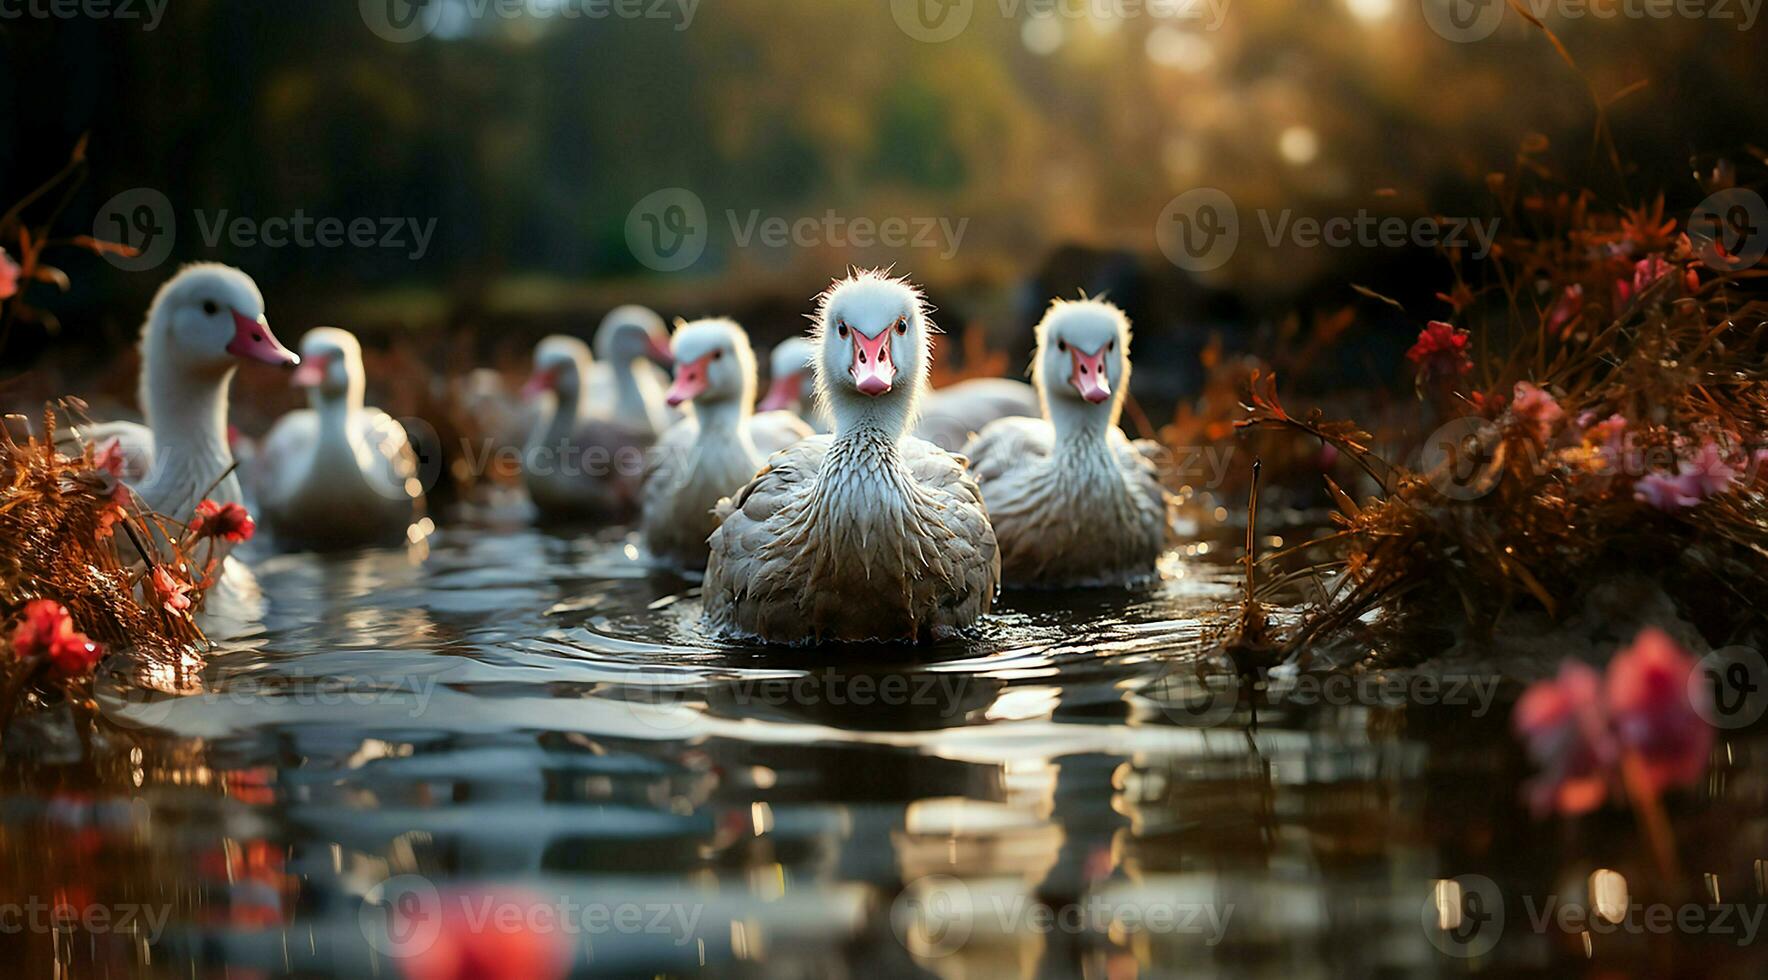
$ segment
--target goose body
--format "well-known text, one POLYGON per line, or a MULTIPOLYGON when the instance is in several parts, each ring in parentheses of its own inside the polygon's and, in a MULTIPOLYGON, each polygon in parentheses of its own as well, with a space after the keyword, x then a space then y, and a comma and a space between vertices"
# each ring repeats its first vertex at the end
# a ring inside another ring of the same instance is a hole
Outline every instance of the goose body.
POLYGON ((830 408, 836 432, 801 441, 770 458, 765 469, 720 509, 721 524, 712 535, 704 590, 705 614, 712 625, 729 633, 777 643, 937 639, 972 624, 990 610, 1001 572, 996 542, 982 498, 962 459, 908 435, 927 376, 930 324, 920 292, 905 280, 865 271, 835 283, 820 299, 814 335, 818 400, 830 408))
POLYGON ((692 404, 694 413, 673 426, 654 449, 644 485, 642 536, 651 555, 662 563, 688 570, 704 569, 708 554, 707 538, 717 526, 716 505, 752 480, 767 457, 813 434, 806 424, 790 413, 778 411, 755 414, 750 407, 755 388, 755 360, 746 333, 734 321, 710 318, 679 326, 671 345, 677 372, 667 400, 673 406, 692 404))
POLYGON ((1157 561, 1169 543, 1171 499, 1159 482, 1154 443, 1128 441, 1117 424, 1130 372, 1128 321, 1117 307, 1100 300, 1056 301, 1039 326, 1034 378, 1044 405, 1043 418, 1004 418, 985 427, 965 449, 989 510, 1001 548, 1004 582, 1010 586, 1050 587, 1124 585, 1155 577, 1157 561))
MULTIPOLYGON (((1023 382, 1004 378, 975 378, 927 392, 912 434, 954 453, 986 425, 998 419, 1017 416, 1036 417, 1040 411, 1036 390, 1023 382)), ((831 432, 832 422, 825 408, 810 397, 811 380, 816 354, 815 346, 806 338, 792 336, 775 347, 770 358, 771 383, 759 409, 794 411, 818 432, 831 432)))
MULTIPOLYGON (((188 520, 204 497, 223 503, 245 503, 228 440, 228 393, 240 360, 251 360, 283 367, 299 364, 299 358, 278 341, 265 319, 263 298, 249 275, 231 267, 206 263, 187 266, 161 287, 151 305, 142 333, 141 403, 145 411, 146 431, 118 430, 135 434, 137 451, 150 444, 151 459, 142 478, 130 486, 145 507, 176 520, 188 520)), ((258 615, 262 597, 250 570, 232 557, 223 557, 219 578, 205 596, 204 616, 210 623, 240 624, 258 615)))
POLYGON ((931 392, 915 431, 917 436, 952 452, 960 451, 971 437, 996 420, 1013 417, 1036 417, 1040 411, 1036 390, 1025 382, 1003 378, 972 378, 931 392))
POLYGON ((630 518, 636 511, 647 449, 656 441, 648 420, 626 421, 591 417, 586 402, 592 357, 586 344, 574 337, 556 335, 543 339, 535 350, 533 375, 523 391, 531 399, 551 394, 551 405, 543 408, 523 450, 523 483, 543 519, 613 521, 630 518))
POLYGON ((302 364, 292 382, 309 390, 310 408, 290 413, 278 421, 265 441, 258 466, 257 495, 265 522, 281 545, 322 550, 404 542, 423 505, 415 453, 402 426, 384 412, 364 404, 365 379, 359 343, 352 334, 332 327, 310 330, 301 343, 302 364))

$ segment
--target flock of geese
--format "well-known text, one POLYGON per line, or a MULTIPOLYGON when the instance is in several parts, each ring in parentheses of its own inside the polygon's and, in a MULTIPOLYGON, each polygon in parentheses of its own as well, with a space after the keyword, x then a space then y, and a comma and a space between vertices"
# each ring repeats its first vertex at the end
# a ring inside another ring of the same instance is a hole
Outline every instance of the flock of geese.
MULTIPOLYGON (((657 565, 703 574, 705 618, 731 635, 775 643, 940 639, 988 614, 1000 586, 1126 586, 1152 577, 1171 536, 1171 499, 1159 482, 1151 443, 1130 441, 1117 426, 1130 374, 1130 324, 1121 310, 1102 299, 1054 300, 1038 326, 1031 384, 987 378, 930 390, 932 323, 920 288, 881 271, 853 271, 819 296, 808 335, 783 342, 770 355, 770 387, 757 405, 757 359, 744 328, 726 317, 676 322, 673 333, 646 307, 624 306, 606 317, 591 347, 575 337, 550 336, 537 345, 525 396, 542 404, 524 448, 524 483, 542 519, 637 520, 639 537, 657 565)), ((170 516, 190 513, 200 497, 245 505, 288 547, 330 549, 398 540, 420 512, 416 458, 400 423, 367 404, 361 346, 346 330, 314 328, 292 353, 271 332, 257 285, 237 268, 201 263, 183 269, 157 292, 143 328, 141 398, 147 424, 107 423, 78 434, 97 447, 115 439, 131 462, 123 477, 146 506, 170 516), (241 359, 289 367, 311 406, 283 417, 237 471, 228 435, 228 388, 241 359)), ((231 557, 209 602, 257 601, 249 570, 231 557)))

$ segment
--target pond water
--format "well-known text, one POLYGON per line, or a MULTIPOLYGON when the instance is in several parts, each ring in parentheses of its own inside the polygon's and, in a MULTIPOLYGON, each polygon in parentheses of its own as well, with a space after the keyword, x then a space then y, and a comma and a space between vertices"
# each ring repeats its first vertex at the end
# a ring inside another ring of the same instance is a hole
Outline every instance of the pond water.
MULTIPOLYGON (((176 697, 101 678, 97 734, 82 741, 64 709, 14 723, 0 785, 0 880, 19 928, 0 920, 0 948, 30 976, 403 976, 445 927, 505 914, 548 937, 579 975, 1068 977, 1665 974, 1762 976, 1761 944, 1740 944, 1748 907, 1761 908, 1766 857, 1761 738, 1722 733, 1710 785, 1673 803, 1681 866, 1663 879, 1624 810, 1572 822, 1533 822, 1518 800, 1526 768, 1506 729, 1515 687, 1488 676, 1374 672, 1343 688, 1290 679, 1275 693, 1237 692, 1198 680, 1222 602, 1236 595, 1232 545, 1171 558, 1162 585, 1136 594, 1007 594, 996 618, 967 639, 928 649, 764 650, 723 644, 700 630, 695 586, 646 572, 628 535, 483 528, 442 531, 423 555, 272 556, 256 566, 271 604, 262 634, 221 646, 176 697), (1541 915, 1544 909, 1736 903, 1735 932, 1649 929, 1541 915)), ((494 954, 519 964, 522 941, 494 954)))

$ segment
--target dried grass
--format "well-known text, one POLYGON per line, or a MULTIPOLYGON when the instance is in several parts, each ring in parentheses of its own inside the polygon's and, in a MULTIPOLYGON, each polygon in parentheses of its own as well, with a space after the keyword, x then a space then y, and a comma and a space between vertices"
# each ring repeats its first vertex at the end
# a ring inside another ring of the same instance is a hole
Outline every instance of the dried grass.
MULTIPOLYGON (((1242 428, 1285 430, 1333 447, 1361 468, 1367 492, 1362 501, 1327 477, 1336 530, 1265 560, 1279 571, 1261 585, 1261 594, 1312 579, 1322 593, 1285 644, 1290 651, 1356 630, 1377 610, 1386 624, 1425 620, 1490 635, 1508 612, 1530 604, 1562 618, 1590 588, 1623 572, 1651 577, 1715 645, 1761 638, 1761 597, 1768 594, 1768 494, 1760 464, 1768 433, 1768 306, 1751 291, 1763 272, 1703 262, 1677 221, 1665 217, 1662 199, 1633 208, 1601 209, 1589 193, 1550 189, 1536 147, 1523 150, 1516 173, 1492 178, 1508 234, 1488 268, 1489 284, 1475 287, 1453 255, 1454 287, 1440 297, 1472 337, 1476 363, 1465 377, 1421 377, 1419 396, 1437 411, 1437 432, 1404 458, 1375 451, 1372 437, 1352 422, 1287 411, 1271 374, 1255 374, 1242 428), (1707 446, 1734 478, 1696 503, 1666 507, 1642 498, 1648 474, 1672 475, 1707 446), (1625 441, 1605 443, 1599 423, 1616 415, 1626 419, 1625 441), (1538 387, 1553 399, 1548 404, 1519 383, 1538 387), (1544 421, 1536 406, 1564 411, 1544 421), (1293 559, 1330 557, 1294 567, 1293 559)), ((1721 165, 1705 181, 1708 193, 1730 185, 1732 170, 1721 165)))

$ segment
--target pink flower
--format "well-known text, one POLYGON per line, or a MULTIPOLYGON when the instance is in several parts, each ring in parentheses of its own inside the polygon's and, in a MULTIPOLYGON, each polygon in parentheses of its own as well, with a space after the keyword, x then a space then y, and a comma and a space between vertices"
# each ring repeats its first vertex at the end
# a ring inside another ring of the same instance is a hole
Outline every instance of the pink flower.
POLYGON ((47 659, 52 672, 61 677, 81 676, 91 671, 103 655, 103 648, 75 629, 70 613, 60 603, 46 599, 35 599, 26 604, 20 622, 13 632, 11 642, 14 655, 22 660, 47 659))
POLYGON ((1539 816, 1551 811, 1574 815, 1596 809, 1606 796, 1609 770, 1618 752, 1600 700, 1600 677, 1591 667, 1572 659, 1561 664, 1557 678, 1533 684, 1518 702, 1513 715, 1513 727, 1525 739, 1529 754, 1545 771, 1525 787, 1533 811, 1539 816))
POLYGON ((166 611, 175 614, 183 613, 189 610, 193 604, 187 594, 193 590, 192 585, 169 572, 166 566, 160 565, 154 568, 151 579, 153 590, 166 611))
POLYGON ((1660 510, 1673 511, 1688 508, 1730 489, 1739 482, 1739 472, 1729 465, 1715 442, 1707 439, 1693 457, 1682 461, 1675 476, 1659 473, 1648 474, 1635 484, 1635 498, 1660 510))
POLYGON ((1472 371, 1473 363, 1467 349, 1471 338, 1468 332, 1443 321, 1431 321, 1420 333, 1415 343, 1407 352, 1407 358, 1418 365, 1421 378, 1442 377, 1459 377, 1472 371))
POLYGON ((255 532, 255 523, 246 509, 238 503, 219 504, 213 500, 205 499, 197 506, 197 514, 189 529, 200 537, 219 537, 231 543, 242 543, 252 538, 255 532))
MULTIPOLYGON (((401 973, 409 980, 555 980, 568 972, 572 955, 570 938, 557 927, 557 914, 544 898, 519 891, 474 890, 442 893, 440 907, 426 912, 440 917, 435 940, 420 949, 414 948, 396 960, 401 973)), ((400 935, 423 935, 422 922, 403 923, 400 935)))
POLYGON ((1634 498, 1660 511, 1671 512, 1691 507, 1701 501, 1687 494, 1679 478, 1655 472, 1641 477, 1634 485, 1634 498))
POLYGON ((1695 498, 1703 500, 1727 491, 1737 481, 1738 473, 1726 463, 1716 443, 1707 439, 1693 458, 1682 462, 1679 467, 1679 478, 1687 493, 1695 498))
POLYGON ((94 455, 94 467, 96 471, 107 476, 110 484, 108 494, 116 504, 126 504, 129 499, 129 491, 123 481, 126 465, 126 455, 120 440, 112 437, 94 455))
POLYGON ((1546 326, 1548 332, 1563 335, 1569 334, 1569 326, 1574 325, 1583 309, 1584 288, 1582 284, 1573 284, 1567 286, 1549 311, 1546 326), (1562 333, 1562 327, 1567 329, 1562 333))
POLYGON ((1697 782, 1705 771, 1712 742, 1712 731, 1692 699, 1690 682, 1698 661, 1660 629, 1647 628, 1636 637, 1632 645, 1615 656, 1608 668, 1605 692, 1619 744, 1639 761, 1652 792, 1697 782))
POLYGON ((22 270, 11 258, 4 249, 0 247, 0 300, 9 299, 18 293, 18 281, 22 270))
POLYGON ((1641 293, 1670 271, 1670 266, 1660 254, 1653 254, 1634 263, 1631 286, 1624 280, 1616 280, 1616 290, 1620 303, 1624 304, 1641 293))
POLYGON ((1512 411, 1518 421, 1533 437, 1536 441, 1544 445, 1551 441, 1554 431, 1564 418, 1565 413, 1550 393, 1528 382, 1518 382, 1515 386, 1512 399, 1512 411))
POLYGON ((1626 437, 1630 422, 1618 412, 1599 422, 1592 422, 1589 415, 1580 418, 1580 425, 1583 429, 1582 440, 1586 446, 1599 450, 1607 463, 1612 466, 1618 464, 1625 452, 1626 437))
POLYGON ((1516 705, 1512 725, 1542 773, 1524 787, 1532 809, 1538 817, 1552 811, 1571 816, 1588 812, 1603 804, 1610 790, 1623 784, 1623 768, 1644 778, 1634 791, 1656 795, 1666 788, 1695 784, 1705 771, 1713 735, 1695 700, 1699 688, 1690 685, 1697 661, 1660 630, 1648 627, 1611 660, 1605 680, 1586 664, 1569 659, 1561 665, 1558 677, 1531 685, 1516 705))

